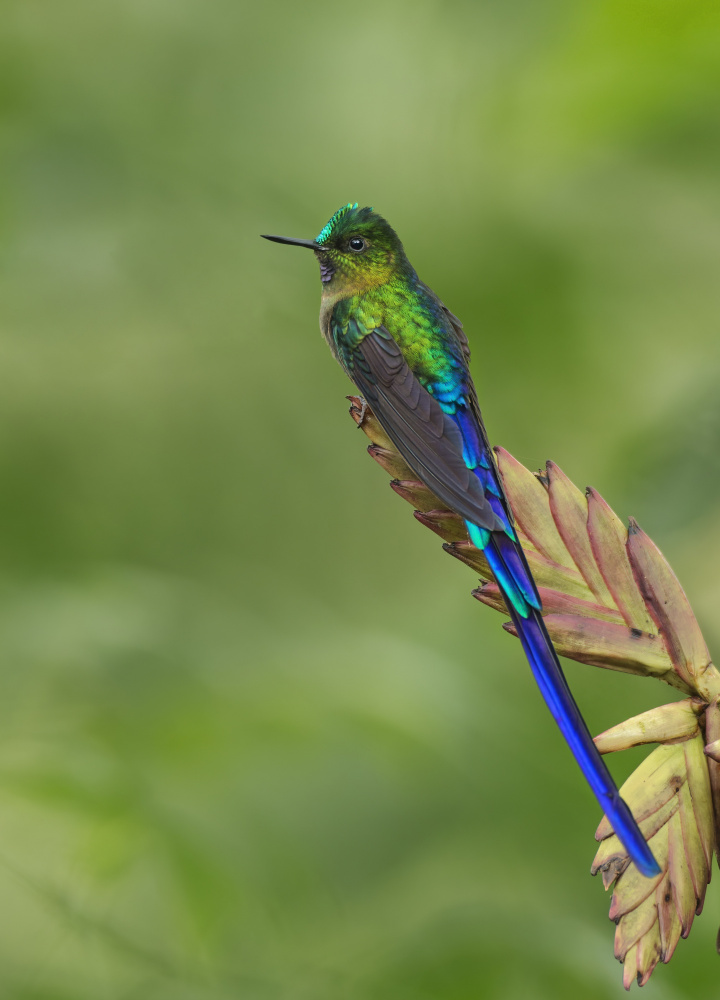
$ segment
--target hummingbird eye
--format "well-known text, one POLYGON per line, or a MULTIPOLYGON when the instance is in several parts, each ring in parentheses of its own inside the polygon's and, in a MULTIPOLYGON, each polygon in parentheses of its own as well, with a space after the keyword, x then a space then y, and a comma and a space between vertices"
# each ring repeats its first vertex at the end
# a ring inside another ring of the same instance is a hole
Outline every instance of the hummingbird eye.
POLYGON ((351 250, 357 253, 363 252, 366 247, 366 243, 365 240, 359 237, 354 237, 349 240, 348 246, 351 250))

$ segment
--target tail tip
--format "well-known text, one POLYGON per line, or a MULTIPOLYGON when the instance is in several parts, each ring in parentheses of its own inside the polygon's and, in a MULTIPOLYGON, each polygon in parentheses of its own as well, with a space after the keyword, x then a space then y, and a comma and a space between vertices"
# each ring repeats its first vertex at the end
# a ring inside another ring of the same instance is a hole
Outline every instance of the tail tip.
POLYGON ((662 870, 654 856, 648 849, 646 856, 634 858, 633 862, 640 873, 647 878, 654 878, 661 874, 662 870))

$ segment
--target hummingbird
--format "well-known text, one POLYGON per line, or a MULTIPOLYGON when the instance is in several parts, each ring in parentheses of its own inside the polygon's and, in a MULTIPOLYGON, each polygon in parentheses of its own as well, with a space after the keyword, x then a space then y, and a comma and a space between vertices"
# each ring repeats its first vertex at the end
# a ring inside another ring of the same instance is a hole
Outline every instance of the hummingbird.
POLYGON ((487 436, 469 366, 470 348, 462 323, 416 274, 393 227, 372 209, 348 203, 333 215, 314 240, 268 235, 264 239, 312 250, 319 264, 322 289, 319 327, 332 352, 418 479, 464 520, 471 542, 482 550, 500 588, 540 692, 603 811, 640 873, 651 878, 661 870, 599 753, 569 687, 543 619, 540 597, 514 527, 514 520, 487 436))

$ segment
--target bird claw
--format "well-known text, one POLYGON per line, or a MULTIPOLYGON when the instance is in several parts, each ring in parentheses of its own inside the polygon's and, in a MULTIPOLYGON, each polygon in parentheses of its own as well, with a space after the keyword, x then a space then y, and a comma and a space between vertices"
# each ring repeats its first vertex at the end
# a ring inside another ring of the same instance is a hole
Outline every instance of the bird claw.
POLYGON ((351 412, 356 422, 356 425, 359 430, 362 426, 369 408, 367 401, 363 397, 357 396, 348 396, 347 399, 353 402, 353 407, 351 407, 351 412), (360 403, 359 414, 358 411, 356 400, 360 403))

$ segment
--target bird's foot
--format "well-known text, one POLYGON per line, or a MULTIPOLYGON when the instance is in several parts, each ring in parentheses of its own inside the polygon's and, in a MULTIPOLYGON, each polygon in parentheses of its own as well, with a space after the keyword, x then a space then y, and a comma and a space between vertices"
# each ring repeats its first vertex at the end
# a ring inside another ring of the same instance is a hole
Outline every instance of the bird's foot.
POLYGON ((348 396, 347 398, 352 404, 351 411, 352 415, 355 420, 358 429, 362 428, 365 417, 369 407, 366 400, 362 397, 356 396, 348 396))

